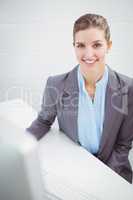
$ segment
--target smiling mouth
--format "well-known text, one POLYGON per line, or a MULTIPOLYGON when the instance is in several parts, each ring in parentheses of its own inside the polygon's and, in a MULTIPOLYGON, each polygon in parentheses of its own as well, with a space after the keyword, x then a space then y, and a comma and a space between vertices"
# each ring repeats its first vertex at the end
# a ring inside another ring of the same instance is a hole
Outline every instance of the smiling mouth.
POLYGON ((85 62, 87 64, 93 64, 98 60, 83 60, 83 62, 85 62))
POLYGON ((92 64, 96 62, 94 61, 85 61, 85 63, 90 64, 92 64))

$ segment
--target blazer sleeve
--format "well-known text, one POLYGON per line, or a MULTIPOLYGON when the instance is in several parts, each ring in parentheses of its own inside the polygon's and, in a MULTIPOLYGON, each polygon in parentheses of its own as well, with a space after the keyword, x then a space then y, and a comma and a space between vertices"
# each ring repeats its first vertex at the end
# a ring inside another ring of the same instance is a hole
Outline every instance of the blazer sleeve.
POLYGON ((54 121, 57 114, 56 108, 57 98, 57 88, 53 86, 52 85, 52 77, 49 77, 47 81, 43 96, 42 101, 41 109, 39 113, 38 112, 38 116, 26 130, 36 137, 37 141, 38 140, 44 136, 49 130, 54 121))
POLYGON ((128 112, 125 116, 125 118, 122 125, 121 126, 117 140, 113 150, 107 162, 107 165, 111 168, 121 176, 127 180, 128 182, 132 183, 132 170, 128 159, 129 151, 132 147, 133 135, 133 88, 132 86, 132 90, 128 96, 128 112))

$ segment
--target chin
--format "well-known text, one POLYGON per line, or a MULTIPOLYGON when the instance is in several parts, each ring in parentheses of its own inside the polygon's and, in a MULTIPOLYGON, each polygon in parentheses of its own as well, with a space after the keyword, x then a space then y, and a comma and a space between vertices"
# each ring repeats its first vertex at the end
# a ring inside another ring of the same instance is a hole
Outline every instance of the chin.
POLYGON ((81 67, 81 71, 84 75, 87 74, 85 75, 89 74, 93 76, 98 76, 96 75, 101 74, 101 70, 98 65, 95 65, 91 67, 85 66, 87 65, 82 65, 81 67))
POLYGON ((87 72, 91 71, 89 72, 94 71, 99 68, 98 67, 96 64, 85 64, 81 66, 81 70, 82 69, 85 71, 89 71, 87 72))

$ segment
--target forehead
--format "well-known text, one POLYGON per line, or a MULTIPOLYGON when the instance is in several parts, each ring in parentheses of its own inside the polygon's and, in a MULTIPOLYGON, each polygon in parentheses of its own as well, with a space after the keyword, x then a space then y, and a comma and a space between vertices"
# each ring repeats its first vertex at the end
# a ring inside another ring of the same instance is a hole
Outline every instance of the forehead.
POLYGON ((106 41, 104 31, 97 28, 88 28, 90 29, 81 30, 76 33, 75 34, 75 42, 91 42, 99 40, 102 41, 106 41))

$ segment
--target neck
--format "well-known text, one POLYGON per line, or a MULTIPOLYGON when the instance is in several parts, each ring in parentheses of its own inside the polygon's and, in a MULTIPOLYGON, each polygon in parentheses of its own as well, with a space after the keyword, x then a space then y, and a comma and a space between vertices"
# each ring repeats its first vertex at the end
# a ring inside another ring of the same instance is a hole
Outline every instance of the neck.
POLYGON ((91 88, 95 88, 96 86, 96 81, 94 80, 86 79, 85 77, 85 86, 91 88))
POLYGON ((104 74, 100 75, 99 76, 95 78, 91 77, 93 78, 87 77, 83 78, 85 79, 85 85, 89 87, 94 88, 96 87, 96 83, 100 80, 101 80, 103 75, 104 74))
POLYGON ((97 73, 90 74, 84 74, 85 85, 89 87, 94 88, 96 87, 96 83, 102 79, 104 73, 104 69, 100 71, 100 73, 95 74, 97 73))

